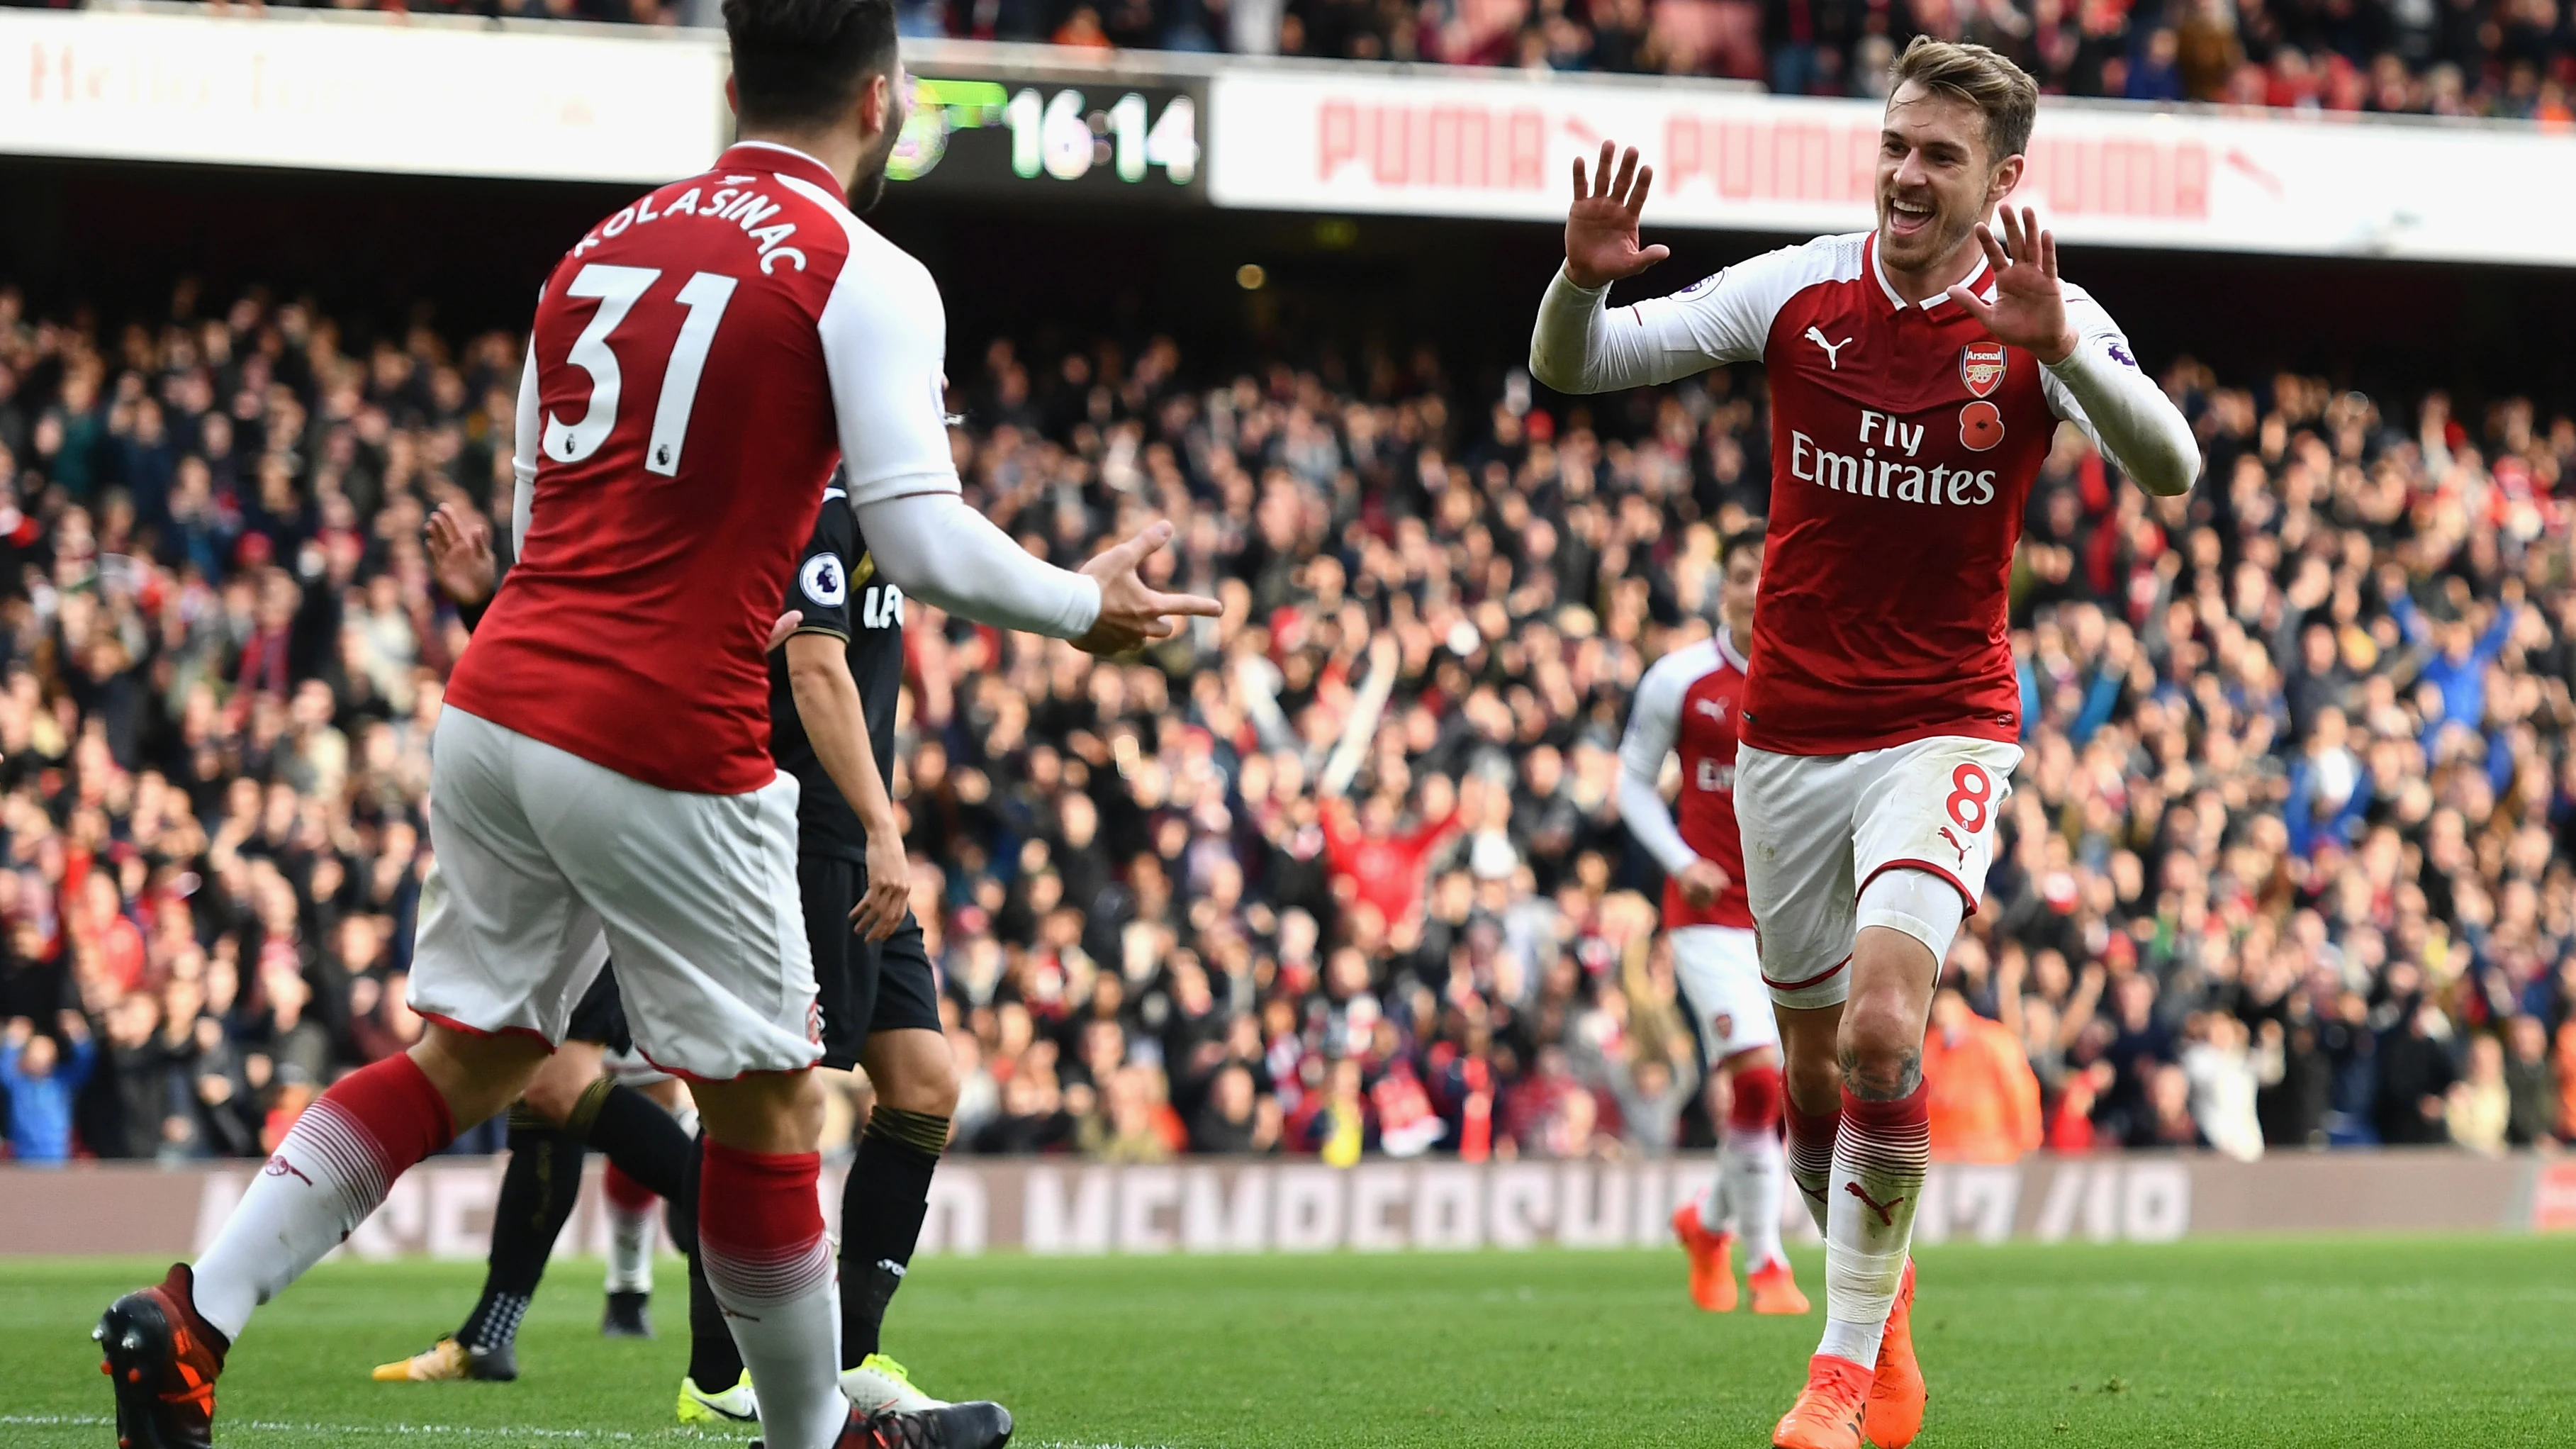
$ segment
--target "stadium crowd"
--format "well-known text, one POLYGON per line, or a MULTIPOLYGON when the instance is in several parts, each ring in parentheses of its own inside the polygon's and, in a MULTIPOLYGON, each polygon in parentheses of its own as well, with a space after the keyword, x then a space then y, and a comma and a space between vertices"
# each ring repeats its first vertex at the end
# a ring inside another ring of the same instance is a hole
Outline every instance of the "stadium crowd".
MULTIPOLYGON (((898 789, 965 1090, 955 1127, 966 1149, 1150 1160, 1181 1152, 1657 1154, 1706 1139, 1693 1052, 1655 925, 1655 869, 1617 820, 1615 744, 1643 664, 1709 627, 1719 537, 1759 520, 1769 458, 1758 372, 1567 404, 1511 378, 1500 397, 1468 394, 1429 350, 1213 371, 1158 338, 1042 350, 1008 338, 952 355, 957 458, 974 500, 1041 553, 1071 564, 1150 514, 1180 525, 1161 566, 1229 611, 1129 663, 912 613, 898 789)), ((2217 380, 2186 360, 2168 374, 2209 451, 2202 486, 2164 513, 2065 430, 2033 501, 2013 598, 2030 733, 1988 898, 1953 953, 1928 1052, 1942 1150, 1969 1157, 2134 1146, 2459 1142, 2483 1152, 2576 1138, 2576 530, 2576 419, 2513 401, 2456 413, 2442 395, 2378 401, 2298 376, 2217 380)), ((426 849, 427 750, 445 674, 468 638, 428 571, 424 513, 451 500, 505 519, 518 339, 368 332, 281 297, 210 298, 184 284, 156 326, 34 314, 0 287, 0 1085, 16 1158, 258 1156, 322 1085, 417 1038, 404 987, 426 849)))
MULTIPOLYGON (((1107 48, 1213 51, 1582 71, 1720 76, 1761 81, 1779 93, 1881 96, 1889 62, 1918 33, 1988 45, 2017 61, 2051 94, 2303 110, 2526 119, 2564 130, 2576 125, 2576 0, 1914 0, 1898 5, 1880 0, 895 0, 905 34, 1107 48)), ((372 0, 373 8, 654 24, 718 24, 716 0, 372 0)))

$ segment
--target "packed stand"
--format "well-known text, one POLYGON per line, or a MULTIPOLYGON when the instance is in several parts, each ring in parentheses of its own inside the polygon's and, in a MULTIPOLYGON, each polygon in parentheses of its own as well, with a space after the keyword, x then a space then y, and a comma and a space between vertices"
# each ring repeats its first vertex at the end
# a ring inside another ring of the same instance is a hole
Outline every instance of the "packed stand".
MULTIPOLYGON (((1756 520, 1768 485, 1761 379, 1749 369, 1566 407, 1513 378, 1500 399, 1467 396, 1430 350, 1210 373, 1161 338, 1036 355, 1005 339, 952 358, 957 452, 971 498, 1038 551, 1072 564, 1153 514, 1179 525, 1162 568, 1229 609, 1131 663, 952 623, 914 604, 897 786, 965 1089, 955 1120, 965 1148, 1153 1161, 1179 1152, 1650 1156, 1708 1140, 1695 1061, 1655 922, 1655 868, 1617 819, 1615 744, 1643 664, 1709 627, 1719 536, 1756 520)), ((2014 609, 2032 731, 1987 901, 1956 948, 1926 1058, 1954 1152, 2456 1140, 2485 1151, 2576 1136, 2576 573, 2560 485, 2576 465, 2576 420, 2513 403, 2455 417, 2439 395, 2394 411, 2294 376, 2224 389, 2187 363, 2171 374, 2210 449, 2204 484, 2168 517, 2068 434, 2032 502, 2014 609)), ((184 287, 160 328, 32 316, 0 290, 0 527, 7 660, 0 678, 0 1079, 16 1158, 259 1156, 321 1085, 418 1038, 404 986, 426 848, 427 743, 464 629, 431 580, 420 541, 425 512, 449 501, 504 518, 518 338, 362 333, 261 293, 221 305, 184 287)))
MULTIPOLYGON (((1722 77, 1760 81, 1776 92, 1834 96, 1883 96, 1889 63, 1916 34, 1984 44, 2014 58, 2049 94, 2331 112, 2506 118, 2576 129, 2576 0, 2378 0, 2365 4, 2304 0, 1921 0, 1899 5, 1877 0, 895 0, 902 33, 1074 47, 1297 55, 1333 59, 1722 77)), ((720 25, 716 0, 377 0, 362 7, 491 17, 720 25)))

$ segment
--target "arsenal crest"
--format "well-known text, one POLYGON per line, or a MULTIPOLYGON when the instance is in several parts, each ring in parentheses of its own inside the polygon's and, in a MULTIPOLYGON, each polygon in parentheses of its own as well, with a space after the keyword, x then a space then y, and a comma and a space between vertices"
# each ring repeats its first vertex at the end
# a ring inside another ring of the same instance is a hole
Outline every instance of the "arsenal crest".
POLYGON ((1963 382, 1972 394, 1980 399, 1990 396, 2001 383, 2007 369, 2007 353, 2003 344, 1989 341, 1969 344, 1962 348, 1960 367, 1963 382))

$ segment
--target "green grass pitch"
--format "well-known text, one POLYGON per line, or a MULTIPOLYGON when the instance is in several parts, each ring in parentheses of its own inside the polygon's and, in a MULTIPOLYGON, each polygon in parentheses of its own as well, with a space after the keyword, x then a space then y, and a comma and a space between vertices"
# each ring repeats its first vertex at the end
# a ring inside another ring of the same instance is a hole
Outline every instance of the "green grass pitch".
MULTIPOLYGON (((1679 1253, 1543 1251, 1517 1254, 1117 1259, 930 1259, 918 1265, 891 1318, 888 1346, 932 1393, 1000 1398, 1018 1414, 1021 1445, 1264 1449, 1759 1446, 1798 1385, 1821 1320, 1701 1315, 1686 1303, 1679 1253)), ((1956 1446, 2576 1446, 2576 1239, 2249 1239, 2156 1246, 1944 1246, 1924 1250, 1915 1330, 1933 1395, 1921 1446, 1956 1446)), ((512 1385, 373 1385, 368 1367, 422 1347, 468 1307, 479 1264, 326 1265, 265 1311, 235 1355, 222 1387, 219 1446, 717 1444, 672 1424, 672 1400, 685 1355, 684 1282, 666 1262, 654 1343, 602 1341, 596 1263, 557 1263, 521 1334, 522 1379, 512 1385)), ((15 1449, 104 1449, 114 1441, 88 1326, 111 1295, 158 1272, 142 1261, 0 1261, 0 1444, 15 1449)), ((1821 1313, 1820 1264, 1807 1249, 1797 1266, 1821 1313)))

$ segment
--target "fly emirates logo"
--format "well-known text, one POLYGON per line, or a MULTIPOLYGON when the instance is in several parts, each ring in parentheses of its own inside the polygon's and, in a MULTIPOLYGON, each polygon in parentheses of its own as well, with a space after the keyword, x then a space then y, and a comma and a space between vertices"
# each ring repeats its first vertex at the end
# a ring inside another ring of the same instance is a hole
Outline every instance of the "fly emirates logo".
POLYGON ((1864 409, 1860 413, 1856 453, 1830 452, 1803 432, 1792 430, 1792 477, 1838 491, 1905 502, 1952 506, 1982 505, 1995 500, 1997 472, 1937 465, 1927 468, 1914 461, 1924 443, 1928 424, 1911 424, 1882 412, 1864 409))

